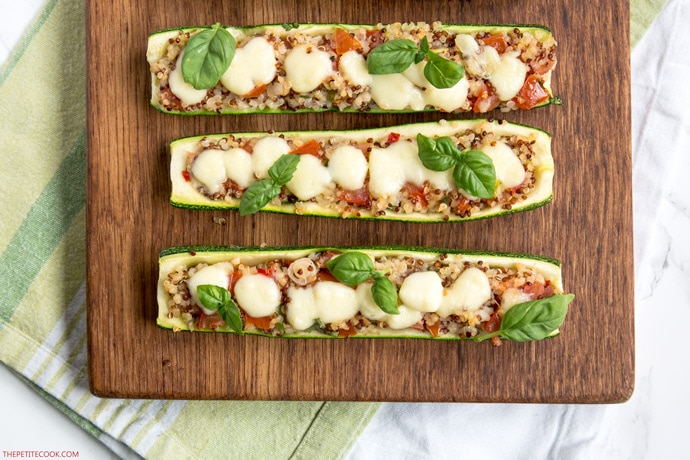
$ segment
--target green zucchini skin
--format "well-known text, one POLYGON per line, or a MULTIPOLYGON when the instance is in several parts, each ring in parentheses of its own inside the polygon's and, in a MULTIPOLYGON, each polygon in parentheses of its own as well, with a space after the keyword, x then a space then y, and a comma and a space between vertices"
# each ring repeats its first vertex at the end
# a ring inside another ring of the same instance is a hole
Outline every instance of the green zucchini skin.
MULTIPOLYGON (((508 209, 500 205, 485 208, 467 215, 457 215, 453 213, 427 212, 405 212, 388 209, 381 213, 368 212, 364 209, 358 209, 359 213, 348 215, 348 219, 400 221, 422 223, 461 222, 496 217, 535 209, 550 203, 553 198, 553 187, 554 162, 551 150, 551 137, 548 132, 525 125, 490 119, 473 119, 418 123, 377 128, 337 131, 296 131, 274 132, 270 136, 283 136, 287 139, 295 139, 307 142, 312 139, 341 139, 345 141, 362 142, 368 139, 385 140, 392 131, 406 138, 415 139, 418 133, 433 137, 447 136, 471 130, 477 132, 489 132, 498 137, 518 136, 522 139, 535 140, 532 146, 535 183, 534 189, 526 195, 527 199, 519 200, 508 209)), ((217 141, 229 136, 237 138, 260 138, 270 135, 264 132, 200 135, 173 140, 170 145, 170 177, 172 185, 170 203, 175 207, 198 210, 233 210, 239 207, 240 199, 212 199, 199 191, 196 184, 185 176, 188 152, 198 151, 201 140, 217 141)), ((337 210, 309 202, 300 202, 299 213, 294 203, 267 204, 261 211, 275 213, 337 218, 343 217, 337 210)))
MULTIPOLYGON (((161 113, 180 115, 227 115, 305 113, 333 112, 352 113, 359 113, 363 110, 369 113, 407 113, 436 112, 441 110, 428 105, 422 108, 385 109, 374 103, 369 105, 365 109, 359 108, 340 107, 333 105, 318 107, 301 107, 295 108, 284 105, 277 107, 261 105, 246 107, 227 105, 221 107, 198 104, 193 107, 176 108, 162 105, 159 98, 163 86, 155 71, 151 70, 151 92, 150 105, 161 113)), ((253 26, 230 26, 224 27, 239 41, 243 38, 269 33, 281 38, 298 33, 308 35, 333 34, 337 28, 350 32, 358 30, 376 31, 381 25, 362 24, 297 23, 295 24, 269 24, 253 26)), ((555 44, 551 30, 547 26, 530 24, 443 24, 432 30, 454 34, 501 33, 510 33, 516 30, 533 35, 541 43, 555 44)), ((193 33, 213 27, 208 25, 159 29, 149 34, 146 54, 148 62, 152 64, 165 55, 168 41, 181 33, 193 33)), ((553 68, 538 77, 543 88, 550 97, 532 107, 537 108, 561 103, 560 99, 554 96, 551 86, 551 75, 553 68)), ((452 113, 467 112, 472 110, 456 109, 452 113)), ((502 103, 501 110, 516 110, 516 108, 506 108, 502 103)), ((221 88, 218 83, 216 89, 221 88)))
MULTIPOLYGON (((327 252, 342 253, 350 251, 358 251, 373 257, 411 257, 431 261, 436 260, 440 256, 470 263, 480 261, 491 267, 512 267, 519 264, 543 275, 555 288, 555 294, 563 293, 561 262, 552 258, 538 255, 518 253, 477 251, 413 246, 324 246, 320 247, 308 246, 278 246, 272 247, 250 246, 226 246, 199 245, 195 246, 176 246, 163 249, 159 254, 159 277, 157 291, 158 310, 157 325, 161 328, 176 331, 184 331, 230 333, 237 333, 227 326, 221 326, 215 329, 192 327, 179 318, 170 317, 168 307, 169 295, 166 291, 164 285, 169 273, 177 267, 190 267, 201 263, 212 264, 234 260, 247 265, 257 264, 274 260, 296 260, 312 253, 327 252)), ((481 329, 478 335, 471 337, 448 334, 434 337, 427 332, 410 327, 397 330, 385 328, 377 328, 372 332, 366 334, 358 333, 347 337, 352 339, 369 338, 396 338, 459 341, 457 340, 480 341, 485 333, 481 329)), ((245 329, 243 334, 274 338, 317 338, 328 339, 339 338, 336 333, 328 333, 313 327, 304 331, 295 331, 276 335, 256 329, 245 329)), ((560 329, 555 329, 546 338, 551 338, 560 334, 560 329)))

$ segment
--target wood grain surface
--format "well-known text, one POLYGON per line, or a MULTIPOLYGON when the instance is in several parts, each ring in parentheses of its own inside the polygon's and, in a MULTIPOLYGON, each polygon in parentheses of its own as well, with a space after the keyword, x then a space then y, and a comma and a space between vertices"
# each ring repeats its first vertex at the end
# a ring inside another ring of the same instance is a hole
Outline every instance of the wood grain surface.
POLYGON ((627 1, 525 0, 432 1, 428 0, 354 0, 346 2, 319 2, 311 0, 252 1, 114 0, 109 2, 87 1, 88 136, 87 179, 89 376, 92 393, 102 397, 213 399, 602 403, 626 401, 633 391, 634 359, 629 36, 629 6, 627 1), (555 163, 554 202, 537 210, 483 221, 451 224, 414 224, 258 214, 242 218, 235 212, 193 211, 173 208, 169 203, 168 142, 177 137, 216 132, 363 128, 445 118, 435 113, 392 115, 359 114, 259 115, 200 117, 178 117, 157 112, 149 106, 149 71, 145 56, 148 34, 161 28, 218 23, 238 25, 291 22, 380 23, 436 20, 446 23, 503 23, 542 24, 550 27, 560 46, 552 88, 565 104, 493 116, 538 127, 552 133, 555 163), (241 337, 229 334, 174 333, 155 326, 158 251, 172 245, 213 244, 261 245, 353 245, 398 244, 540 254, 562 260, 565 290, 576 295, 559 338, 531 343, 509 343, 495 349, 489 343, 447 342, 393 339, 336 340, 241 337), (227 218, 227 226, 213 223, 216 216, 227 218))

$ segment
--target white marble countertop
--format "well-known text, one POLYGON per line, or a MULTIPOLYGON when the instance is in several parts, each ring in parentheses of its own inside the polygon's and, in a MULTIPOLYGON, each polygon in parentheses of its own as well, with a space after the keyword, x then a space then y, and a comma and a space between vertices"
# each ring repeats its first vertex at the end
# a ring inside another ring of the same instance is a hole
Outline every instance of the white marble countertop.
MULTIPOLYGON (((560 432, 559 450, 535 450, 530 457, 582 458, 631 459, 681 458, 688 453, 681 443, 689 428, 690 394, 686 388, 690 372, 689 348, 682 326, 690 322, 690 194, 685 193, 685 177, 690 169, 690 115, 684 112, 684 105, 690 102, 690 87, 685 81, 690 73, 690 54, 685 53, 690 41, 681 24, 690 24, 690 1, 672 0, 633 53, 633 136, 636 266, 636 385, 634 394, 628 403, 606 406, 570 406, 566 412, 573 421, 592 419, 592 432, 573 436, 560 432), (648 49, 667 49, 655 66, 644 65, 648 49), (577 448, 579 442, 592 448, 577 448)), ((24 450, 77 451, 80 459, 111 458, 113 454, 25 384, 4 366, 0 366, 0 456, 6 457, 3 451, 24 450)), ((416 430, 417 436, 409 436, 404 422, 409 406, 388 404, 382 407, 355 445, 350 457, 357 458, 391 448, 381 437, 384 432, 390 440, 402 440, 394 452, 416 457, 439 458, 441 451, 428 443, 437 437, 453 435, 453 420, 474 413, 492 414, 500 418, 508 408, 513 416, 522 412, 549 421, 550 411, 542 406, 524 405, 517 409, 506 405, 465 405, 467 410, 451 412, 441 409, 424 430, 416 430), (389 419, 399 420, 390 426, 389 419)), ((6 59, 35 13, 43 4, 42 0, 0 1, 0 63, 6 59)), ((483 450, 484 458, 510 458, 515 446, 509 436, 492 438, 492 450, 483 450)), ((535 438, 541 434, 518 420, 517 432, 535 438)), ((416 409, 418 417, 429 411, 439 411, 439 406, 419 405, 416 409)))

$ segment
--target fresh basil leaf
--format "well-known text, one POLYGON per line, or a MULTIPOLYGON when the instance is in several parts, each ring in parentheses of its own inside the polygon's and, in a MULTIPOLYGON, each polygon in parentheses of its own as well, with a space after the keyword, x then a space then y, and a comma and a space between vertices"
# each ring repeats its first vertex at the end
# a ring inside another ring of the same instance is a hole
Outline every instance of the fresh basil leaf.
POLYGON ((185 48, 181 64, 181 68, 184 81, 190 84, 196 89, 208 89, 214 87, 229 66, 234 56, 236 45, 235 38, 217 22, 211 29, 206 29, 191 37, 185 48))
POLYGON ((331 259, 325 264, 330 273, 339 281, 346 285, 353 286, 366 281, 372 277, 375 272, 374 264, 367 254, 355 251, 350 251, 341 254, 331 259))
POLYGON ((428 52, 430 52, 429 43, 428 45, 428 40, 425 35, 420 43, 419 49, 416 54, 415 56, 414 63, 417 64, 423 61, 426 57, 428 52))
POLYGON ((419 134, 417 135, 418 155, 423 165, 427 168, 434 171, 445 171, 454 166, 456 160, 459 156, 459 152, 454 142, 448 137, 442 137, 435 139, 419 134))
POLYGON ((297 154, 285 154, 278 158, 268 170, 269 175, 276 185, 281 186, 281 187, 286 184, 291 180, 299 162, 301 157, 297 154))
POLYGON ((453 176, 457 186, 471 195, 483 198, 493 198, 495 191, 495 185, 496 179, 495 168, 492 161, 487 155, 480 151, 476 150, 466 150, 459 157, 453 172, 453 176))
POLYGON ((418 50, 417 46, 412 40, 404 39, 393 39, 382 44, 373 49, 369 54, 367 58, 367 68, 370 74, 377 75, 400 73, 404 71, 414 62, 418 50))
POLYGON ((574 294, 564 294, 514 305, 508 310, 502 320, 498 335, 502 338, 515 341, 541 340, 547 337, 562 325, 568 310, 568 305, 574 298, 574 294))
POLYGON ((427 53, 428 61, 424 68, 424 75, 429 82, 435 87, 441 89, 450 88, 457 84, 464 76, 464 67, 455 62, 442 57, 431 51, 427 53))
POLYGON ((252 214, 258 211, 280 194, 281 187, 274 183, 273 179, 266 179, 254 183, 244 191, 239 206, 239 212, 241 216, 252 214))
POLYGON ((240 334, 243 334, 243 330, 241 317, 239 309, 233 300, 229 291, 221 286, 206 284, 197 286, 197 295, 201 303, 206 309, 211 310, 218 311, 220 317, 231 329, 240 334))
POLYGON ((392 314, 399 314, 398 303, 398 295, 395 285, 385 276, 375 271, 374 277, 374 281, 371 289, 373 298, 375 302, 385 313, 392 314))

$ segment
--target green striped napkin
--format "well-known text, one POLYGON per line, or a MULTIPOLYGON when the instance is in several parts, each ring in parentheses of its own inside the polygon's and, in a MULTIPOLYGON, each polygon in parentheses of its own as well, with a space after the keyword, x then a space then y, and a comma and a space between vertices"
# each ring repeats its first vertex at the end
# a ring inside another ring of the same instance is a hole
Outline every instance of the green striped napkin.
MULTIPOLYGON (((22 40, 0 70, 0 140, 3 162, 0 184, 0 293, 0 359, 79 425, 123 457, 135 455, 153 458, 226 458, 228 451, 241 458, 261 458, 269 451, 277 458, 343 458, 379 406, 373 403, 296 402, 219 402, 98 399, 89 393, 87 381, 85 323, 85 53, 83 0, 49 0, 30 26, 22 40)), ((632 0, 631 42, 634 46, 663 5, 665 0, 632 0)))

